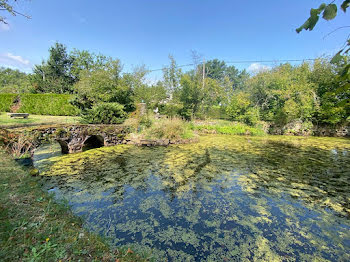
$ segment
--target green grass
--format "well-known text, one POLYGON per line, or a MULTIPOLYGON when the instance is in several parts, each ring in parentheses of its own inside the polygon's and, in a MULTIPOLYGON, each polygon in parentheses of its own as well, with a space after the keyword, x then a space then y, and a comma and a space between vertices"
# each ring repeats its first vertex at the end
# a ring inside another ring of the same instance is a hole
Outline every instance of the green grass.
POLYGON ((194 122, 192 125, 192 129, 200 132, 207 133, 227 134, 232 135, 243 135, 262 136, 266 134, 261 128, 248 126, 244 124, 236 122, 232 122, 223 120, 216 120, 212 122, 209 121, 205 122, 194 122))
POLYGON ((54 124, 75 124, 79 123, 80 119, 80 117, 67 116, 51 116, 35 115, 31 115, 31 113, 27 119, 19 118, 11 118, 6 114, 8 113, 0 113, 0 127, 6 127, 4 128, 13 127, 31 126, 33 125, 54 124))
POLYGON ((52 196, 40 189, 40 179, 29 175, 27 171, 16 164, 14 160, 0 149, 0 256, 0 261, 147 261, 144 254, 141 257, 130 249, 126 248, 122 249, 111 249, 107 242, 98 235, 87 232, 82 226, 82 221, 71 213, 66 204, 56 202, 52 196))

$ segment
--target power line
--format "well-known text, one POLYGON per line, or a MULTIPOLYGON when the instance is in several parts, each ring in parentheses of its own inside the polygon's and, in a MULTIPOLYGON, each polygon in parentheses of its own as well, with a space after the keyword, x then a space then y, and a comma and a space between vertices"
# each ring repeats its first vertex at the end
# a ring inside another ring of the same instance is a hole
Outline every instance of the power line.
MULTIPOLYGON (((223 61, 227 64, 236 64, 253 63, 271 63, 290 62, 299 62, 310 61, 314 61, 318 59, 316 58, 309 58, 305 59, 294 59, 276 60, 250 60, 232 61, 223 61)), ((186 64, 177 66, 174 68, 181 68, 196 65, 193 63, 189 64, 186 64)), ((148 70, 148 72, 163 71, 161 70, 165 69, 169 67, 163 67, 165 68, 148 70)))

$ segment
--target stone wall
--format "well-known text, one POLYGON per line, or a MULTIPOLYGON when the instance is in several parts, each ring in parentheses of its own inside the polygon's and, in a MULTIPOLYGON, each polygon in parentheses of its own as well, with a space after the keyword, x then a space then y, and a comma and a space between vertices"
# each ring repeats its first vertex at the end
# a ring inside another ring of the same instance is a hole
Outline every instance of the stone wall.
POLYGON ((286 125, 282 127, 270 125, 268 132, 269 134, 278 135, 290 135, 309 136, 313 135, 314 136, 337 137, 350 137, 350 126, 345 125, 343 126, 337 126, 333 127, 329 126, 315 126, 310 123, 306 123, 299 120, 297 120, 286 125))

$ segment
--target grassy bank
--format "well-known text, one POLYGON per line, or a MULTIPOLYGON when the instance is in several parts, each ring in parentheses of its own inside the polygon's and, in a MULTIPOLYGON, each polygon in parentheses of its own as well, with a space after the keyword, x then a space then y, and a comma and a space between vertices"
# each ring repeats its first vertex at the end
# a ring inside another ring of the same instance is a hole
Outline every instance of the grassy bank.
POLYGON ((266 134, 262 128, 258 127, 254 127, 248 126, 242 123, 226 121, 224 120, 214 120, 212 121, 201 121, 193 122, 192 128, 197 131, 201 133, 214 133, 218 134, 239 135, 244 135, 261 136, 266 134))
POLYGON ((80 117, 68 116, 55 116, 33 115, 29 115, 28 119, 18 118, 11 118, 6 114, 8 113, 0 113, 0 127, 6 127, 4 128, 12 127, 33 126, 33 125, 54 124, 76 124, 80 122, 80 117))
POLYGON ((13 159, 12 159, 0 149, 0 248, 0 260, 3 261, 147 261, 129 249, 111 250, 107 243, 97 235, 89 233, 83 229, 81 220, 73 215, 65 204, 56 202, 51 195, 41 190, 39 178, 29 176, 28 172, 17 165, 13 159))

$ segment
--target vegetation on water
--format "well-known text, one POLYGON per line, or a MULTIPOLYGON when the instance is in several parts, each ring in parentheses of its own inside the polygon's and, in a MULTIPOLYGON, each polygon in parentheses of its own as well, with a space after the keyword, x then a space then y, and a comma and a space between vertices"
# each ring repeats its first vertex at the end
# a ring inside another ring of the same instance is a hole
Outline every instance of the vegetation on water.
POLYGON ((54 201, 53 196, 42 190, 41 185, 42 179, 30 176, 28 170, 24 170, 19 166, 6 154, 0 150, 1 161, 0 166, 0 256, 0 261, 120 261, 147 261, 146 255, 141 257, 128 248, 116 249, 111 249, 106 240, 94 234, 87 232, 82 226, 82 220, 72 214, 66 203, 54 201))
POLYGON ((348 139, 269 136, 253 137, 218 135, 200 136, 200 143, 162 147, 143 148, 127 145, 95 149, 81 153, 62 156, 50 155, 47 148, 42 151, 38 150, 34 160, 42 175, 48 176, 44 187, 53 189, 58 199, 69 199, 74 212, 86 218, 86 227, 109 237, 115 246, 132 244, 137 251, 150 251, 159 261, 170 260, 182 261, 186 260, 231 261, 349 261, 348 244, 350 228, 348 217, 350 213, 349 206, 348 178, 350 145, 348 139))

